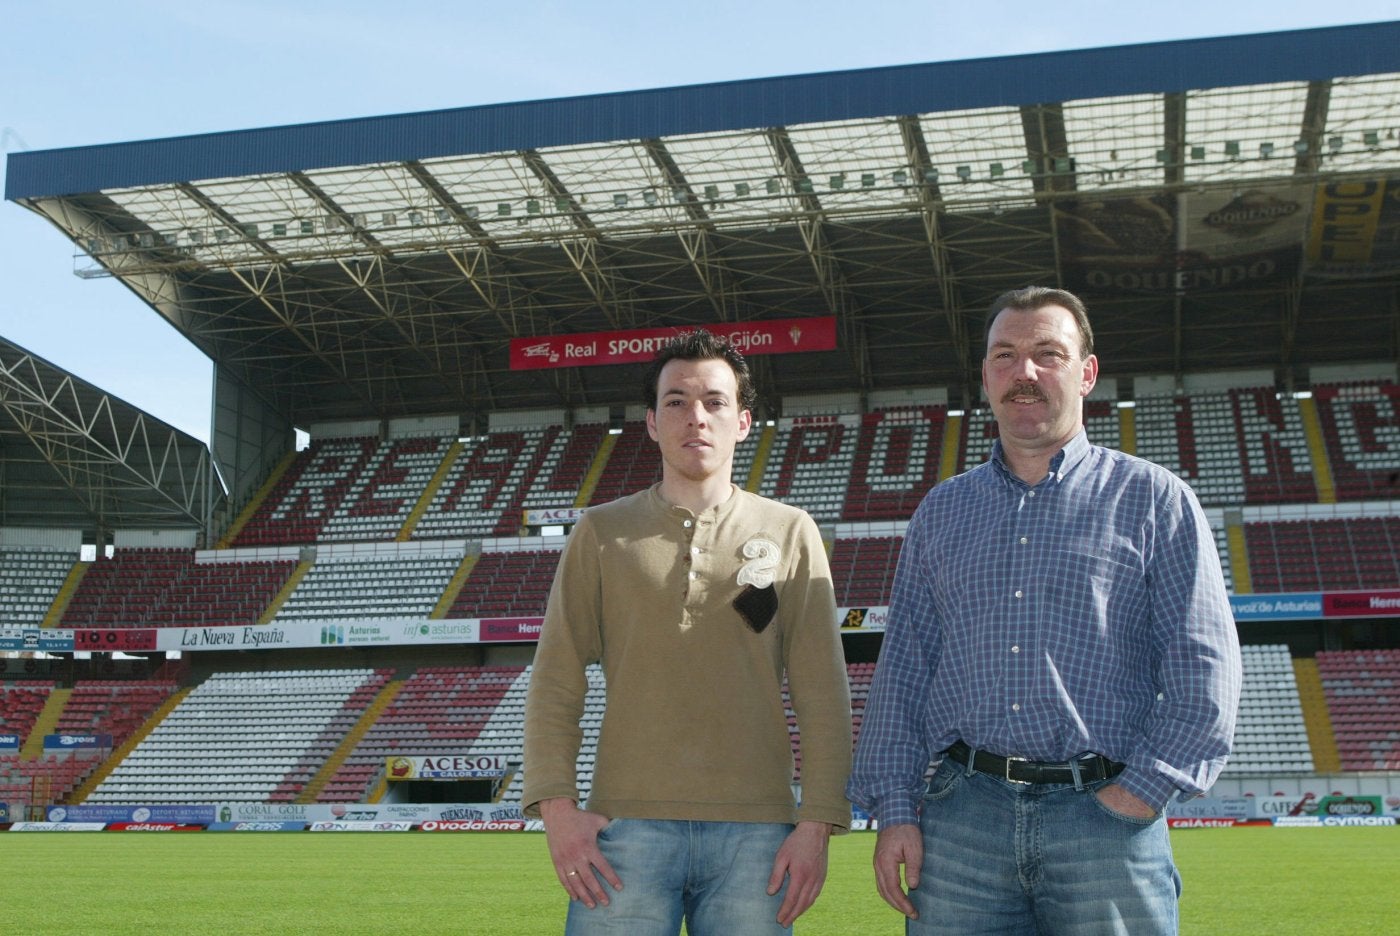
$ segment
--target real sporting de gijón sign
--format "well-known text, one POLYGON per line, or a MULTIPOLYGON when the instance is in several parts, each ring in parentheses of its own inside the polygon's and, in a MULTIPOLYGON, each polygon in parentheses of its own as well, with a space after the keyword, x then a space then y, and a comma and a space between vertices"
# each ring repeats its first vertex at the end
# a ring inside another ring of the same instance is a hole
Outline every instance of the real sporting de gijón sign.
MULTIPOLYGON (((686 326, 511 339, 510 347, 510 368, 515 370, 626 364, 649 361, 665 341, 691 329, 686 326)), ((728 338, 744 355, 797 353, 834 350, 836 346, 836 317, 812 317, 754 322, 708 324, 701 327, 715 335, 728 338)))

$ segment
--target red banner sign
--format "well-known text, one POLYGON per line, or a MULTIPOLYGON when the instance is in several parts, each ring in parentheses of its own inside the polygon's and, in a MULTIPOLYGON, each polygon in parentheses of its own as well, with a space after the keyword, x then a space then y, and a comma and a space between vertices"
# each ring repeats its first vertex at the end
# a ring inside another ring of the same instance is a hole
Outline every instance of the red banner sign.
MULTIPOLYGON (((546 336, 512 339, 510 347, 510 368, 516 370, 624 364, 649 361, 666 341, 690 330, 690 325, 649 329, 584 333, 562 336, 546 336)), ((836 346, 836 317, 814 317, 741 323, 705 324, 704 329, 716 335, 728 338, 744 355, 795 353, 834 350, 836 346)))
POLYGON ((543 621, 542 617, 522 618, 480 619, 479 641, 488 642, 506 641, 511 642, 538 641, 543 621))
POLYGON ((115 652, 152 651, 157 649, 157 633, 155 629, 143 628, 124 628, 101 630, 77 629, 73 631, 74 649, 80 651, 115 652))
POLYGON ((1323 594, 1324 617, 1357 617, 1400 616, 1400 590, 1378 590, 1376 591, 1332 592, 1323 594))

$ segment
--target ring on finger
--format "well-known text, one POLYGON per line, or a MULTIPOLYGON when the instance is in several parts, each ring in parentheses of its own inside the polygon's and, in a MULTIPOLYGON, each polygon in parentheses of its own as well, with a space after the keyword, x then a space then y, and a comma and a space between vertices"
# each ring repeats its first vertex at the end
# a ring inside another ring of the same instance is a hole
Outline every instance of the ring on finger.
POLYGON ((567 872, 567 876, 578 876, 579 872, 575 870, 570 870, 572 871, 567 872))

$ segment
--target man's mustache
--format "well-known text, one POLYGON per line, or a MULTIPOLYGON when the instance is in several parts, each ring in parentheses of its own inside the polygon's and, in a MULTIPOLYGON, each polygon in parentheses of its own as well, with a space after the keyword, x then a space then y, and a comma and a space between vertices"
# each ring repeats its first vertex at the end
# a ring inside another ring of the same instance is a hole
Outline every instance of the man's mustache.
POLYGON ((1011 402, 1014 398, 1027 396, 1032 397, 1041 402, 1048 402, 1048 398, 1035 383, 1017 383, 1003 396, 1002 402, 1011 402))

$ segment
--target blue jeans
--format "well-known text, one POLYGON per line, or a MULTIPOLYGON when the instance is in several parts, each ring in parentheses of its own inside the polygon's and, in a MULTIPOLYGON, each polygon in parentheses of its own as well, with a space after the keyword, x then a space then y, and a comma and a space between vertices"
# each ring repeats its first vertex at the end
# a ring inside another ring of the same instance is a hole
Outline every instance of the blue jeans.
POLYGON ((1182 883, 1173 862, 1166 824, 1162 817, 1146 820, 1122 816, 1101 805, 1093 792, 1112 781, 1089 782, 1079 791, 1073 785, 1017 783, 971 771, 945 758, 932 778, 921 815, 924 857, 919 887, 909 893, 920 919, 906 924, 907 934, 1036 934, 1074 936, 1175 934, 1178 929, 1177 903, 1182 883))
POLYGON ((676 936, 684 916, 689 936, 740 936, 791 933, 776 922, 787 885, 772 897, 765 893, 776 854, 793 827, 785 824, 627 819, 615 819, 599 833, 598 845, 624 886, 616 892, 604 881, 611 903, 590 909, 580 902, 569 903, 565 936, 598 936, 615 933, 630 936, 676 936))

